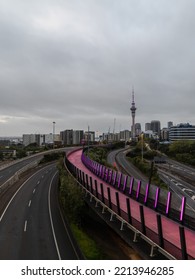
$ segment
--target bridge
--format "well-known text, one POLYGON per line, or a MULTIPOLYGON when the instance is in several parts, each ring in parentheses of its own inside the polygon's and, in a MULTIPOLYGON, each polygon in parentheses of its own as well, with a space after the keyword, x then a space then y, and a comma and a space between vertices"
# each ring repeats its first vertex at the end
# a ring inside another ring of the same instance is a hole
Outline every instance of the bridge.
POLYGON ((142 184, 141 180, 136 181, 134 178, 106 167, 92 160, 84 153, 82 149, 78 149, 67 154, 65 161, 65 165, 68 170, 85 192, 85 198, 87 202, 102 219, 108 224, 131 246, 136 249, 146 259, 180 259, 190 260, 195 258, 195 232, 193 228, 188 228, 191 223, 190 217, 185 216, 185 197, 181 198, 181 203, 178 209, 171 209, 171 203, 172 193, 168 191, 166 200, 164 204, 160 204, 159 197, 160 189, 157 187, 154 197, 150 197, 150 184, 142 184), (172 217, 169 216, 172 211, 172 217))

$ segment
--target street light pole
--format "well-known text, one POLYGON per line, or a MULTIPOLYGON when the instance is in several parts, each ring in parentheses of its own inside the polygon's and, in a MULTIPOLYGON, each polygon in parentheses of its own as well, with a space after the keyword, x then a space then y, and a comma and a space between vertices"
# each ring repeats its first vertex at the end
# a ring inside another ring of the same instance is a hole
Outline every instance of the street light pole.
POLYGON ((88 157, 89 155, 89 124, 88 126, 88 157))
POLYGON ((142 163, 143 161, 143 138, 144 134, 142 132, 141 134, 141 141, 142 155, 142 163))
POLYGON ((54 148, 54 144, 55 130, 55 124, 57 123, 53 122, 53 150, 54 148))

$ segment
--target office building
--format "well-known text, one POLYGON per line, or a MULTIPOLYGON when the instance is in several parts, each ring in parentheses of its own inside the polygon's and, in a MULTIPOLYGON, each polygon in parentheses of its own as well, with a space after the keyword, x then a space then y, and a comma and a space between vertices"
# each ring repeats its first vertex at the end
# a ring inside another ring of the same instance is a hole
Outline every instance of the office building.
POLYGON ((173 126, 173 122, 171 121, 170 120, 167 124, 168 129, 173 126))
POLYGON ((182 123, 175 126, 170 127, 169 132, 169 138, 170 142, 176 141, 179 140, 191 140, 195 141, 195 126, 188 123, 182 123))
POLYGON ((138 136, 140 135, 142 131, 141 130, 141 124, 140 123, 136 123, 135 126, 135 135, 138 136))
POLYGON ((158 120, 152 120, 151 123, 151 130, 155 133, 156 133, 157 136, 160 137, 161 127, 160 121, 158 120))
POLYGON ((151 129, 151 123, 145 123, 145 131, 150 131, 151 129))

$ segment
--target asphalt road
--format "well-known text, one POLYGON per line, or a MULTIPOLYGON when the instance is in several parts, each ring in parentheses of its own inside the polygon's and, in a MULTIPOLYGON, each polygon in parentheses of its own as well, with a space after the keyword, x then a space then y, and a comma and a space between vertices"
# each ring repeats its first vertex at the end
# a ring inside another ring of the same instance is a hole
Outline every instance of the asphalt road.
POLYGON ((18 162, 14 162, 9 166, 1 170, 0 171, 0 185, 1 185, 6 181, 18 171, 27 165, 35 161, 38 161, 43 157, 40 155, 36 157, 32 157, 25 159, 24 159, 18 162))
POLYGON ((53 152, 67 152, 78 148, 76 147, 65 147, 67 148, 63 148, 52 150, 47 151, 33 155, 29 156, 30 157, 23 158, 19 160, 11 162, 11 163, 4 167, 1 167, 0 170, 0 186, 16 173, 18 171, 27 165, 31 163, 36 161, 40 161, 43 157, 45 153, 46 154, 53 152))
POLYGON ((78 259, 79 257, 77 251, 74 246, 66 227, 65 223, 62 219, 58 204, 57 193, 58 174, 54 164, 43 168, 37 172, 24 182, 11 199, 0 218, 0 259, 5 260, 21 260, 26 259, 37 260, 42 259, 46 260, 63 259, 78 259))

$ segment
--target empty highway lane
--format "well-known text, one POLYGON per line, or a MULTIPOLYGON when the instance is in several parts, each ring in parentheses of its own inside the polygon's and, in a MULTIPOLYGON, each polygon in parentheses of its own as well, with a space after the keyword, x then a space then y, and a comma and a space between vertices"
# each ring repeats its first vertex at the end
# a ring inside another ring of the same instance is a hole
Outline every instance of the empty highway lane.
POLYGON ((54 164, 52 164, 39 170, 32 176, 25 181, 11 199, 0 218, 0 259, 5 260, 15 260, 30 259, 34 260, 43 259, 47 260, 52 259, 79 259, 78 254, 68 233, 67 233, 65 224, 61 216, 58 204, 57 193, 58 173, 54 164))

